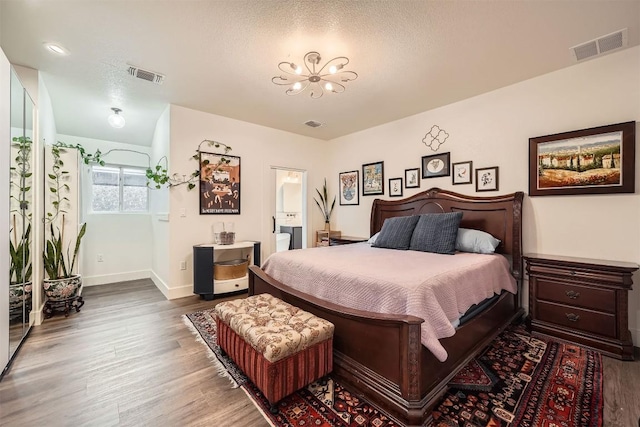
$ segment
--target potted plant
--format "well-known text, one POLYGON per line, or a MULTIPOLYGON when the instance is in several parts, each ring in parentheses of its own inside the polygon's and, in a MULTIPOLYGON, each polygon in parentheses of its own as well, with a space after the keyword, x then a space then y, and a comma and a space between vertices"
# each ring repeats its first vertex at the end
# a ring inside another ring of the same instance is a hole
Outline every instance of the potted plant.
POLYGON ((45 309, 45 314, 50 315, 52 311, 52 305, 63 302, 66 315, 71 305, 75 305, 77 312, 83 303, 80 296, 82 287, 82 276, 74 272, 82 239, 86 232, 86 223, 82 225, 74 242, 72 238, 65 247, 65 211, 64 206, 70 200, 63 194, 69 191, 69 186, 64 181, 69 172, 63 169, 63 163, 61 159, 61 148, 53 145, 52 150, 53 161, 51 173, 47 174, 49 178, 49 192, 52 199, 51 203, 52 209, 44 220, 48 225, 48 233, 43 254, 44 267, 47 276, 44 280, 43 286, 45 294, 48 300, 45 309), (62 226, 55 225, 58 221, 62 226))
POLYGON ((18 318, 22 318, 24 306, 29 312, 31 308, 32 283, 31 281, 32 267, 30 256, 30 237, 31 227, 30 223, 19 241, 16 233, 15 215, 14 218, 14 225, 11 231, 14 239, 10 239, 10 274, 9 301, 10 319, 18 318))
POLYGON ((318 201, 315 197, 314 200, 321 211, 323 215, 325 223, 325 230, 330 231, 330 218, 336 201, 336 197, 335 195, 333 201, 329 207, 329 199, 326 181, 326 177, 324 180, 324 184, 322 190, 322 194, 317 188, 316 191, 321 201, 318 201))

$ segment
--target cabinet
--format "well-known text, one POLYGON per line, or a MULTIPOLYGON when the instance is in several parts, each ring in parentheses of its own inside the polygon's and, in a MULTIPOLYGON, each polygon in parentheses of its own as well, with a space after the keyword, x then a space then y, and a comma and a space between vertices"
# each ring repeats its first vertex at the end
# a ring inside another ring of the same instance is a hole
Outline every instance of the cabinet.
POLYGON ((640 267, 633 263, 589 259, 538 254, 525 254, 527 272, 529 276, 529 307, 532 331, 569 341, 599 350, 605 355, 625 360, 633 360, 633 343, 628 327, 628 293, 632 287, 632 274, 640 267))
POLYGON ((323 230, 316 230, 316 247, 321 246, 330 246, 330 239, 336 238, 341 236, 341 232, 336 230, 329 230, 331 231, 323 230))
POLYGON ((250 265, 260 265, 260 242, 252 241, 241 241, 230 245, 210 244, 193 245, 193 255, 194 293, 198 294, 206 300, 212 300, 215 296, 228 295, 234 293, 239 293, 247 291, 248 287, 248 272, 242 278, 223 280, 215 280, 214 275, 214 262, 238 259, 248 259, 250 265))
POLYGON ((302 249, 302 226, 288 226, 280 225, 280 232, 287 233, 291 235, 289 249, 302 249))

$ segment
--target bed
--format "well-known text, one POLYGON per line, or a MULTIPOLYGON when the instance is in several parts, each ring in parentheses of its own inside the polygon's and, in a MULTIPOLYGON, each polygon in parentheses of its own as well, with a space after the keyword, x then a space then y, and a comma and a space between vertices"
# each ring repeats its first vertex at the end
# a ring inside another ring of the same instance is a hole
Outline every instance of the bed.
MULTIPOLYGON (((422 318, 410 315, 382 314, 342 306, 310 295, 272 278, 257 266, 251 266, 249 281, 249 295, 268 293, 334 323, 334 376, 408 426, 419 426, 424 424, 430 416, 433 406, 446 390, 446 385, 459 369, 478 353, 507 326, 524 314, 519 302, 519 293, 503 292, 478 314, 455 330, 455 335, 439 340, 447 355, 446 360, 441 361, 421 343, 422 318)), ((379 231, 387 218, 428 213, 463 212, 460 227, 485 231, 502 241, 495 251, 506 257, 519 291, 522 279, 522 192, 492 197, 472 197, 434 188, 402 200, 374 200, 369 224, 371 236, 379 231)))

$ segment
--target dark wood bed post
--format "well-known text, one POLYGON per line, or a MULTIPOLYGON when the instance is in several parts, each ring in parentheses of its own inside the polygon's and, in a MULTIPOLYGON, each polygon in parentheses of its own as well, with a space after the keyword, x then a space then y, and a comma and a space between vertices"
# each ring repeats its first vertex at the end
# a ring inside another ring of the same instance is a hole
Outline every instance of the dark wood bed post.
MULTIPOLYGON (((524 313, 515 294, 505 293, 494 303, 467 323, 457 329, 454 336, 440 340, 449 357, 442 363, 420 343, 420 325, 424 320, 414 316, 381 314, 350 309, 310 296, 277 281, 255 266, 250 266, 249 295, 268 293, 334 323, 334 374, 340 381, 348 384, 353 390, 381 408, 407 426, 422 426, 430 416, 433 407, 446 390, 447 384, 456 372, 480 352, 505 328, 524 313)), ((512 271, 520 291, 523 271, 522 250, 522 192, 492 197, 472 197, 434 188, 402 200, 374 200, 371 217, 371 235, 380 230, 384 219, 396 216, 463 211, 461 227, 483 230, 502 240, 496 251, 510 258, 512 271)))

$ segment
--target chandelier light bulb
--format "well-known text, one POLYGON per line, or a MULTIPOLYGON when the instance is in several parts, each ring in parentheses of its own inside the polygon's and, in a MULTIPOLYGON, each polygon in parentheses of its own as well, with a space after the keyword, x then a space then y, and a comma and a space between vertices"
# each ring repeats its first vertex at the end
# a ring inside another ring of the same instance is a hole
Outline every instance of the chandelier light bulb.
POLYGON ((335 65, 331 65, 333 66, 330 66, 329 71, 331 74, 335 74, 337 71, 337 67, 335 65))
POLYGON ((299 90, 301 87, 302 86, 300 82, 296 82, 293 86, 294 91, 295 90, 299 90))
POLYGON ((331 83, 329 82, 328 81, 325 85, 325 89, 328 91, 332 91, 333 89, 333 87, 331 83))
POLYGON ((117 128, 121 128, 125 126, 125 120, 123 116, 119 115, 119 114, 122 110, 118 108, 110 108, 115 112, 108 117, 108 122, 112 127, 117 128))

